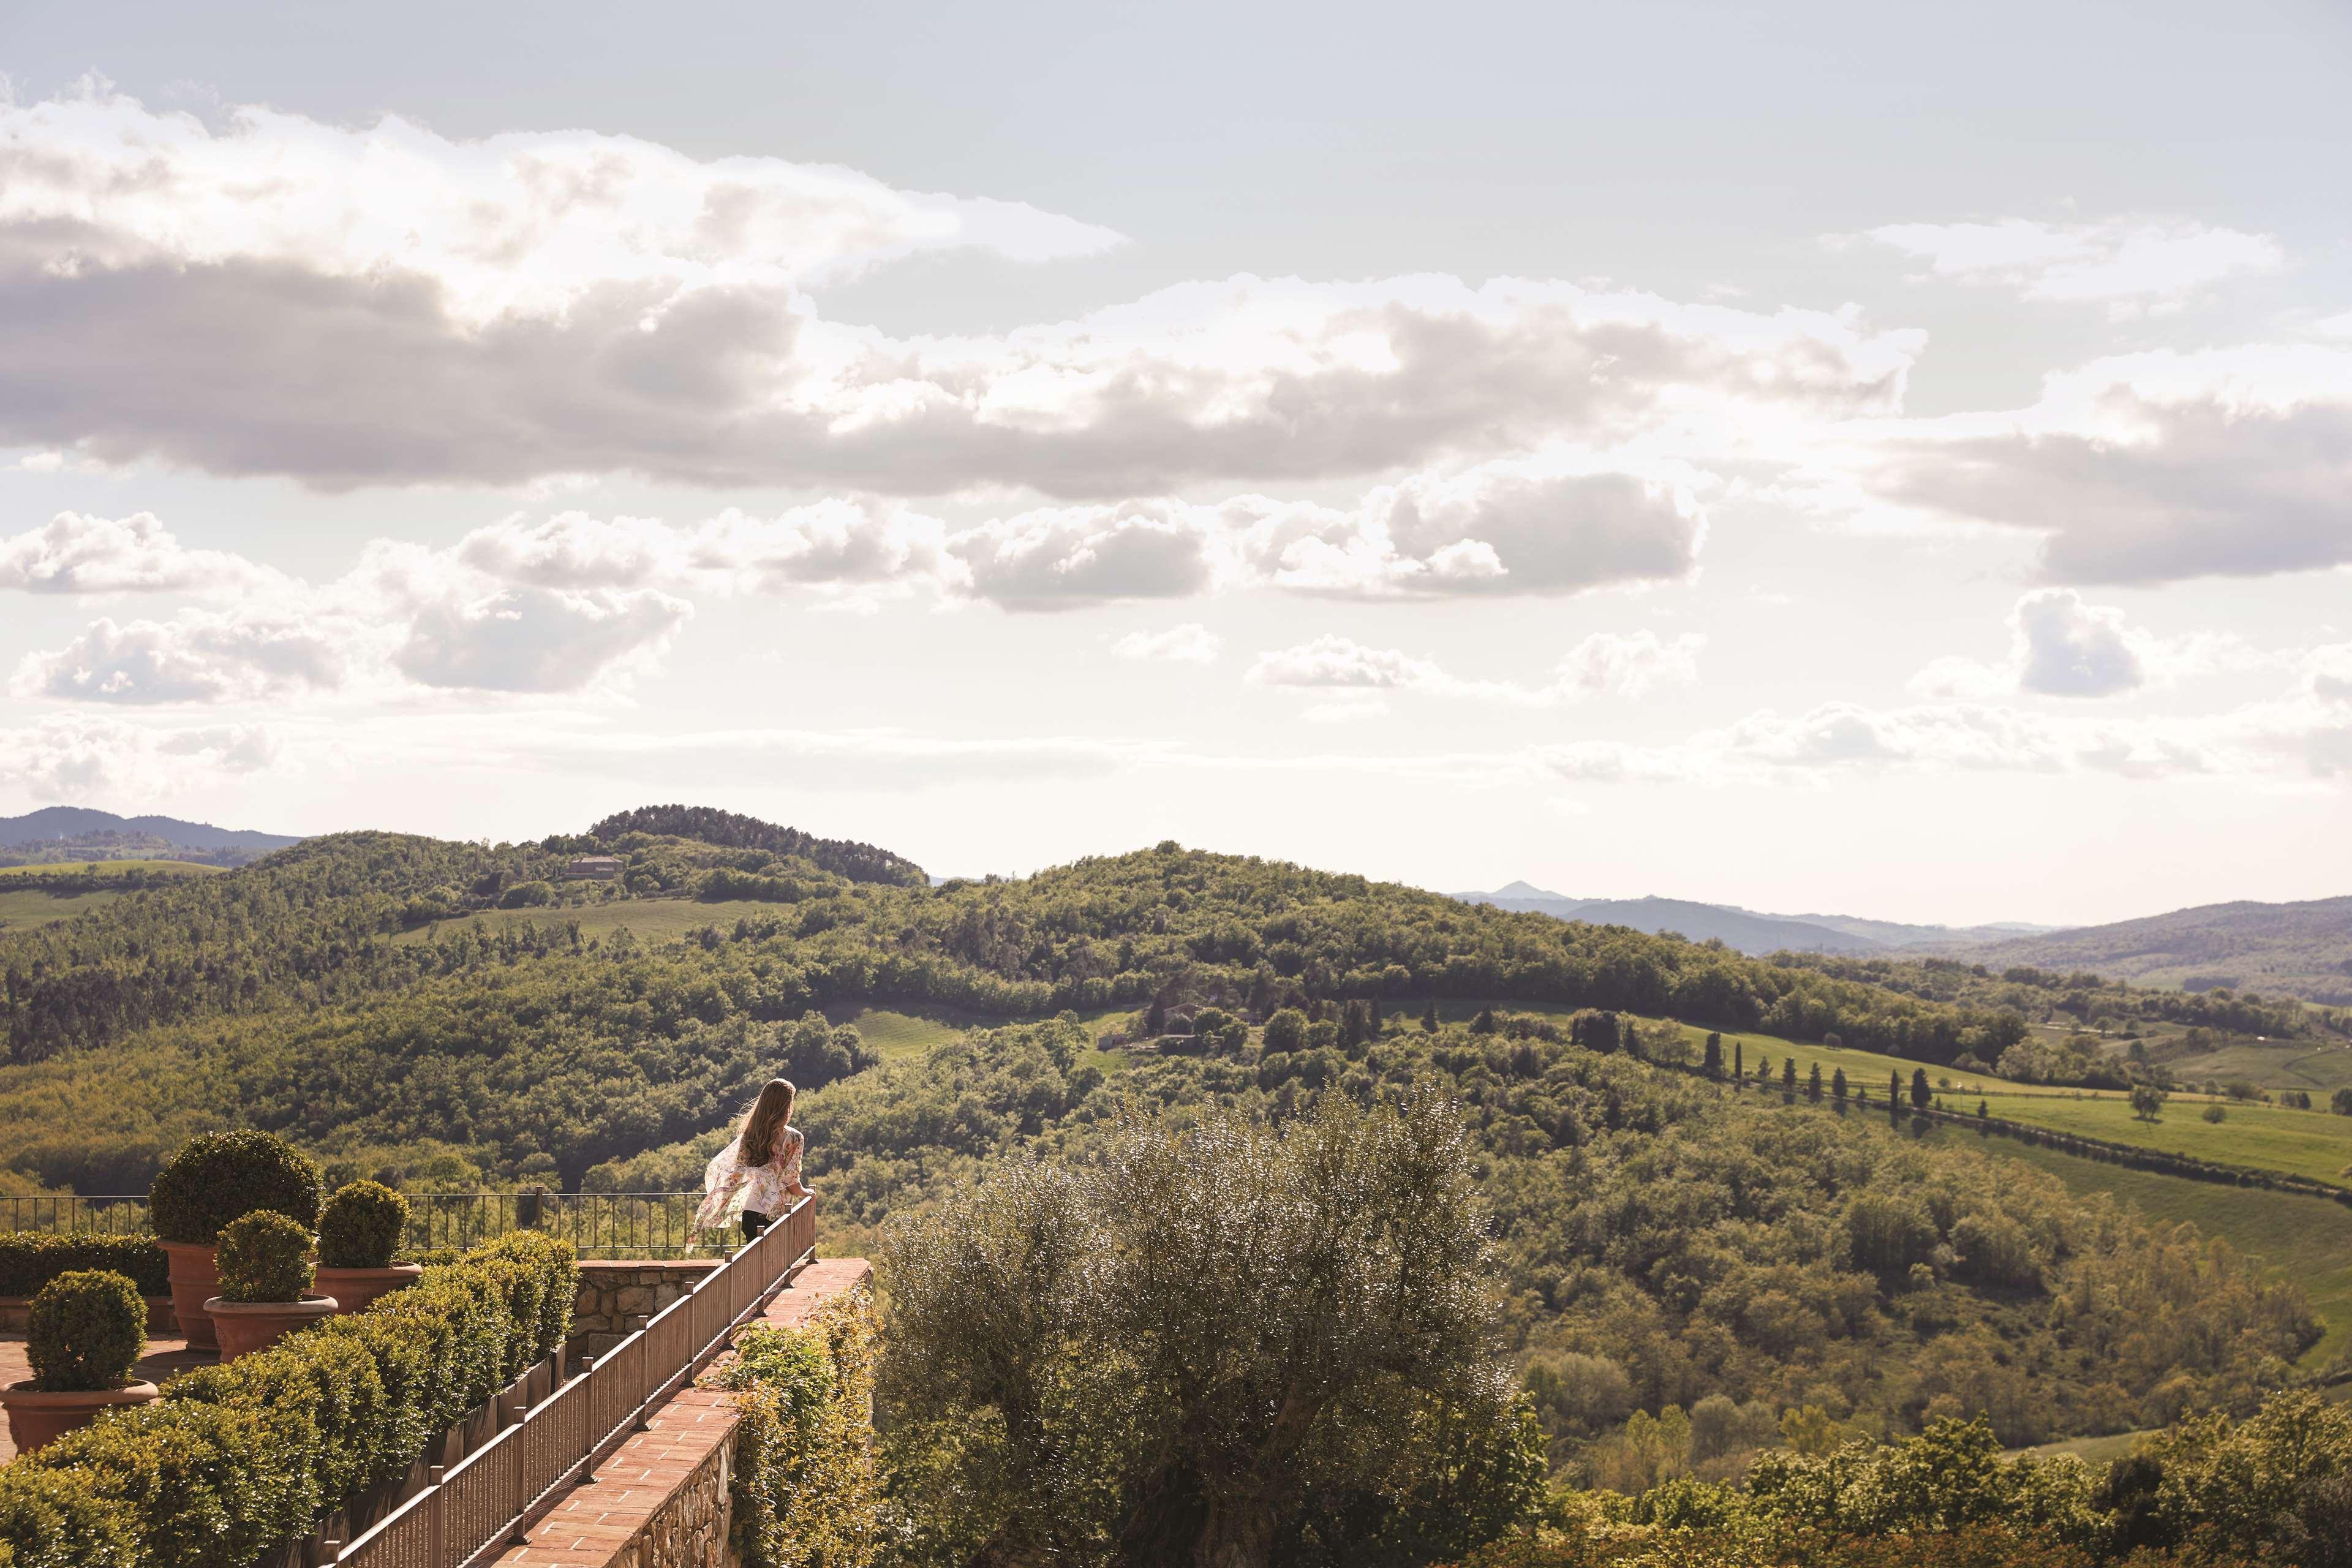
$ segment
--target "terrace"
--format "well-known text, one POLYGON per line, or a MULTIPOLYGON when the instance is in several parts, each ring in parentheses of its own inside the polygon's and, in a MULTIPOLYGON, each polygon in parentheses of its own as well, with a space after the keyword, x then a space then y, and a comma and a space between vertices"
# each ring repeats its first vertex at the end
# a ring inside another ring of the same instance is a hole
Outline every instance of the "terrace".
MULTIPOLYGON (((496 1562, 512 1568, 714 1568, 726 1556, 736 1416, 730 1395, 695 1385, 697 1378, 750 1323, 797 1326, 821 1303, 865 1285, 871 1271, 862 1259, 814 1260, 814 1200, 807 1199, 749 1245, 691 1226, 698 1194, 560 1194, 535 1192, 435 1194, 413 1199, 408 1250, 462 1247, 523 1231, 572 1241, 583 1255, 568 1339, 419 1454, 406 1476, 331 1510, 307 1537, 267 1556, 256 1568, 478 1568, 496 1562)), ((0 1198, 0 1217, 18 1229, 110 1237, 144 1233, 144 1198, 0 1198)), ((165 1298, 149 1298, 150 1345, 138 1374, 154 1382, 219 1359, 214 1351, 189 1347, 165 1298)), ((0 1297, 0 1378, 27 1378, 22 1301, 0 1297)))

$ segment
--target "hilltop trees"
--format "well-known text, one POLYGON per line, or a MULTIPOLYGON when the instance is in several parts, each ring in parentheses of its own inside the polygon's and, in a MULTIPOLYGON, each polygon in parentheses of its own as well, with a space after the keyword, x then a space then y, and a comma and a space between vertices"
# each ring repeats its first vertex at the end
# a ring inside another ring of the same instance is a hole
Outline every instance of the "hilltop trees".
POLYGON ((1244 1568, 1269 1563, 1417 1561, 1480 1545, 1530 1511, 1541 1494, 1542 1460, 1497 1349, 1489 1282, 1492 1262, 1467 1141, 1454 1106, 1424 1096, 1367 1111, 1337 1096, 1283 1130, 1223 1113, 1187 1129, 1172 1119, 1128 1120, 1082 1164, 1013 1163, 889 1236, 884 1256, 892 1296, 880 1387, 909 1475, 963 1561, 1102 1561, 1244 1568))

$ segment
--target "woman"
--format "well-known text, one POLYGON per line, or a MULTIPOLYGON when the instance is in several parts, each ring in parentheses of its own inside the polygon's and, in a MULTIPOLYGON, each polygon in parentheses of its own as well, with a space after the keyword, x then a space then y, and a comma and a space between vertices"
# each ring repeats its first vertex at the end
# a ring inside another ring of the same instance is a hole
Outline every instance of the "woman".
POLYGON ((706 1170, 706 1194, 695 1220, 698 1228, 719 1226, 739 1191, 741 1194, 740 1227, 746 1242, 757 1237, 772 1221, 810 1191, 802 1182, 803 1133, 788 1124, 797 1090, 790 1081, 779 1078, 766 1083, 737 1138, 715 1155, 706 1170))

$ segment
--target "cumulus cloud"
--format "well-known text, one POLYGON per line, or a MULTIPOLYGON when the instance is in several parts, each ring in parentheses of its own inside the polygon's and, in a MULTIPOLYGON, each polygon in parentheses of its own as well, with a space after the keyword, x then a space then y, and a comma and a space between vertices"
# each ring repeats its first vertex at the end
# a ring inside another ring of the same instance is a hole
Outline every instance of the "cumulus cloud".
POLYGON ((518 515, 473 531, 457 548, 462 563, 506 581, 572 590, 662 587, 673 592, 761 593, 807 588, 835 595, 921 591, 1031 612, 1265 587, 1332 598, 1388 599, 1489 595, 1565 595, 1607 586, 1685 580, 1695 571, 1706 528, 1699 493, 1711 476, 1675 464, 1643 472, 1599 468, 1588 455, 1545 453, 1425 473, 1372 489, 1349 508, 1240 496, 1212 506, 1160 497, 1105 505, 1040 508, 961 526, 875 497, 837 498, 762 519, 732 510, 693 525, 567 512, 535 521, 518 515))
POLYGON ((2047 581, 2148 584, 2207 575, 2256 575, 2352 564, 2352 352, 2318 343, 2116 356, 2050 379, 2033 407, 2008 415, 1964 416, 1885 426, 1874 432, 1874 447, 1853 458, 1878 496, 1932 515, 2042 534, 2039 573, 2047 581))
POLYGON ((378 540, 344 577, 318 586, 280 577, 231 610, 186 609, 166 619, 95 620, 62 647, 24 655, 10 687, 19 696, 123 704, 217 704, 311 696, 398 697, 419 689, 524 693, 575 691, 624 679, 658 658, 692 612, 690 604, 656 589, 559 588, 502 579, 470 563, 457 552, 378 540))
POLYGON ((19 666, 13 687, 18 694, 131 704, 236 701, 340 686, 345 674, 342 651, 329 627, 298 618, 274 619, 193 612, 168 621, 140 620, 119 626, 108 617, 92 623, 62 649, 28 654, 19 666))
POLYGON ((1222 639, 1200 623, 1184 623, 1159 632, 1136 631, 1124 636, 1111 645, 1114 656, 1127 660, 1208 664, 1213 662, 1222 647, 1222 639))
POLYGON ((1433 660, 1397 650, 1372 647, 1340 635, 1327 634, 1305 644, 1262 653, 1244 677, 1251 683, 1325 694, 1312 714, 1320 718, 1358 717, 1385 710, 1383 693, 1406 690, 1526 707, 1556 706, 1602 694, 1638 698, 1659 685, 1694 682, 1705 637, 1685 633, 1669 642, 1646 630, 1628 636, 1603 633, 1589 636, 1559 664, 1550 681, 1538 684, 1458 679, 1433 660), (1360 694, 1335 700, 1329 693, 1360 694))
POLYGON ((185 548, 152 513, 141 512, 116 521, 63 510, 44 526, 0 539, 0 589, 61 595, 170 592, 197 594, 241 590, 285 583, 285 577, 233 553, 185 548))
POLYGON ((280 750, 278 737, 265 726, 228 725, 174 730, 127 723, 106 716, 62 718, 0 732, 0 784, 47 803, 166 798, 194 787, 265 770, 277 761, 280 750))
POLYGON ((1865 237, 1926 261, 1934 276, 2013 289, 2029 300, 2101 302, 2126 309, 2176 304, 2200 289, 2231 277, 2276 271, 2286 257, 2275 237, 2189 221, 2111 220, 2104 223, 2059 225, 2010 217, 1993 222, 1889 225, 1869 230, 1865 237))
POLYGON ((1893 410, 1922 335, 1870 331, 1853 312, 1762 312, 1536 280, 1407 277, 1344 284, 1237 277, 1174 287, 1121 307, 995 334, 898 338, 824 317, 812 290, 832 277, 917 250, 978 245, 1028 259, 1093 252, 1115 237, 1086 224, 1003 204, 900 193, 848 172, 744 158, 700 162, 646 142, 572 132, 451 141, 394 120, 348 131, 266 110, 235 111, 222 132, 110 94, 0 109, 0 440, 119 462, 150 454, 222 474, 275 474, 331 488, 373 482, 521 482, 550 475, 624 472, 707 484, 793 484, 916 495, 1000 484, 1070 499, 1132 498, 1202 482, 1323 480, 1570 438, 1594 444, 1689 426, 1738 433, 1791 413, 1809 417, 1893 410))

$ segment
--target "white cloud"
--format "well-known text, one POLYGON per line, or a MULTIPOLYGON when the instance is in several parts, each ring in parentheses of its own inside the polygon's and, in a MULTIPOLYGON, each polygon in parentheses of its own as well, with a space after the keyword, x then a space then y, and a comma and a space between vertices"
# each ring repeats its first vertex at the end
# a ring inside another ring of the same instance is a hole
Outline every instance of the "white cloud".
POLYGON ((2186 221, 2112 220, 2095 224, 2056 225, 2010 217, 1994 222, 1888 225, 1869 231, 1866 237, 1926 260, 1935 276, 2014 289, 2028 300, 2105 302, 2116 306, 2173 305, 2210 284, 2231 277, 2275 271, 2284 264, 2285 253, 2275 237, 2186 221))
POLYGON ((364 128, 341 128, 256 106, 233 109, 218 133, 190 115, 152 111, 92 83, 74 96, 30 105, 0 105, 0 225, 54 232, 65 255, 94 271, 159 262, 185 268, 247 261, 373 283, 406 273, 429 281, 453 321, 476 330, 506 316, 554 321, 600 290, 624 290, 656 311, 691 290, 803 285, 919 251, 977 246, 1025 261, 1097 253, 1120 242, 1115 233, 1017 204, 901 192, 850 170, 751 156, 702 161, 633 138, 572 131, 454 141, 393 116, 364 128))
POLYGON ((1222 647, 1222 639, 1200 623, 1184 623, 1159 632, 1136 631, 1118 639, 1111 647, 1114 656, 1127 660, 1209 664, 1214 661, 1222 647))
POLYGON ((18 667, 13 688, 20 695, 131 704, 229 702, 336 688, 344 678, 344 658, 338 640, 327 627, 298 618, 255 618, 191 611, 168 622, 141 620, 120 626, 108 617, 93 622, 61 650, 27 654, 18 667))
POLYGON ((278 761, 280 744, 272 731, 259 726, 217 726, 175 730, 130 724, 107 717, 59 718, 0 733, 0 785, 47 802, 163 800, 199 785, 267 770, 278 761))
POLYGON ((1840 457, 1876 496, 1927 517, 2030 531, 2042 536, 2038 574, 2049 582, 2153 584, 2208 575, 2256 575, 2352 564, 2352 350, 2306 343, 2180 353, 2163 351, 2109 358, 2049 379, 2039 402, 2022 411, 1856 427, 1857 444, 1840 457))
POLYGON ((693 483, 800 485, 910 495, 1022 485, 1066 500, 1149 496, 1200 483, 1336 479, 1570 440, 1596 447, 1697 432, 1738 443, 1788 419, 1893 411, 1922 335, 1870 331, 1853 312, 1759 311, 1534 280, 1418 276, 1340 283, 1240 277, 1180 285, 1085 317, 989 334, 898 338, 825 317, 811 290, 845 271, 917 251, 977 245, 1028 260, 1095 251, 1116 237, 1097 227, 1006 204, 902 193, 850 172, 752 158, 701 162, 644 142, 572 132, 452 141, 394 120, 348 131, 261 109, 234 111, 224 132, 95 92, 49 103, 0 107, 0 314, 16 325, 0 376, 0 441, 119 463, 149 455, 219 473, 283 475, 328 488, 375 482, 525 482, 551 476, 625 472, 693 483))
POLYGON ((116 521, 64 510, 44 526, 0 539, 0 588, 58 595, 170 592, 201 594, 283 584, 285 577, 233 553, 185 548, 152 513, 141 512, 116 521))
POLYGON ((1594 468, 1588 456, 1552 452, 1424 474, 1372 489, 1350 508, 1242 496, 1211 506, 1161 497, 1099 506, 1043 507, 960 527, 880 498, 836 498, 764 519, 732 510, 694 525, 568 512, 535 521, 516 516, 473 531, 457 548, 459 560, 504 581, 571 590, 663 587, 674 592, 770 593, 806 587, 828 595, 920 591, 1028 612, 1264 588, 1322 596, 1378 599, 1492 595, 1563 595, 1614 585, 1685 580, 1695 570, 1706 527, 1697 491, 1713 481, 1700 471, 1664 463, 1655 474, 1594 468))
POLYGON ((1661 747, 1582 742, 1531 750, 1532 765, 1558 779, 1577 783, 1745 783, 1825 778, 1872 771, 2100 773, 2146 779, 2210 775, 2273 783, 2286 776, 2283 766, 2318 780, 2352 776, 2352 682, 2340 690, 2316 673, 2284 696, 2212 714, 2113 719, 2050 714, 1969 700, 1882 710, 1843 701, 1822 704, 1798 715, 1761 710, 1732 725, 1661 747))
MULTIPOLYGON (((1540 685, 1462 679, 1433 661, 1395 649, 1374 648, 1338 634, 1327 634, 1309 642, 1261 654, 1245 677, 1254 684, 1319 692, 1381 693, 1409 690, 1444 697, 1528 707, 1551 707, 1601 694, 1637 698, 1664 684, 1687 684, 1696 679, 1696 661, 1706 639, 1699 634, 1685 634, 1668 642, 1645 630, 1628 636, 1603 633, 1588 636, 1559 664, 1550 681, 1540 685)), ((1327 697, 1315 711, 1318 717, 1358 717, 1370 708, 1375 698, 1355 697, 1335 702, 1327 697)))

